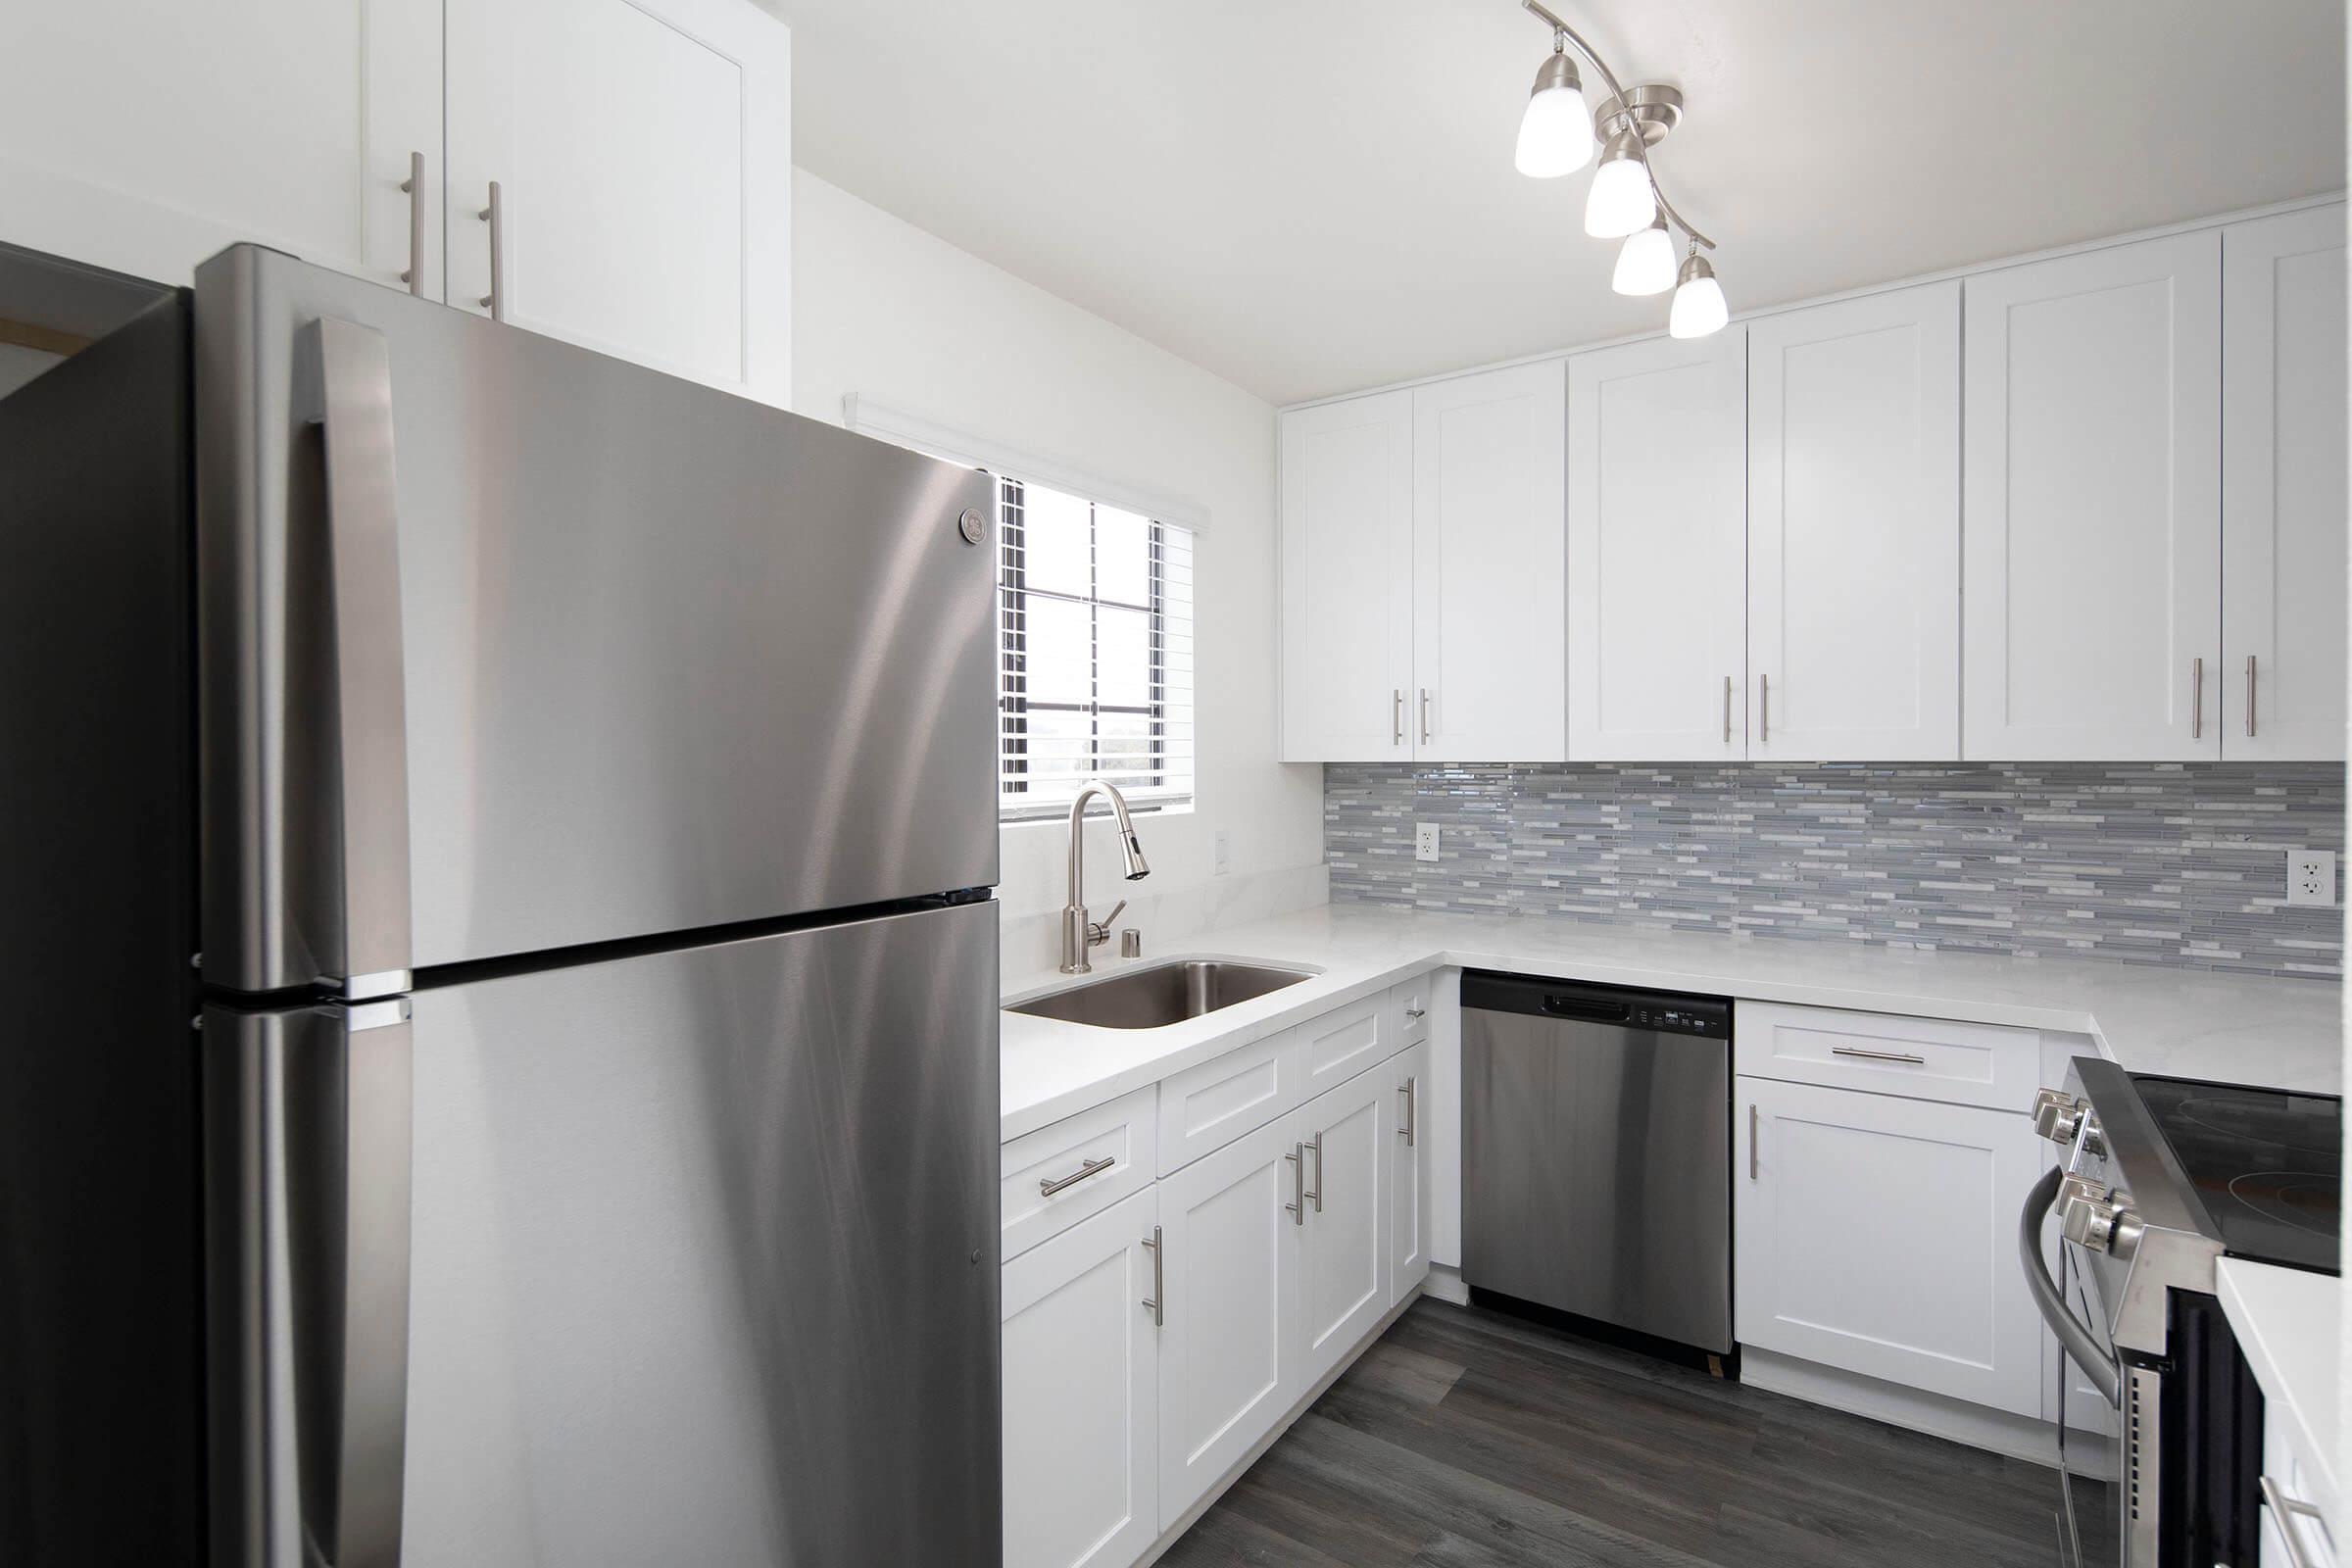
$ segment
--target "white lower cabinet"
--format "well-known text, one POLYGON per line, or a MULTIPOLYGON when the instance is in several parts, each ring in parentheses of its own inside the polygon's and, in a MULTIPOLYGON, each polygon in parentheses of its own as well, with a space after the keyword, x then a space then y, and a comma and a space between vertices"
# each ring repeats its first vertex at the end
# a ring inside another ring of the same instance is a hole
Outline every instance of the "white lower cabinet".
POLYGON ((2267 1402, 2261 1476, 2268 1483, 2262 1504, 2259 1568, 2337 1568, 2340 1558, 2333 1527, 2341 1522, 2330 1519, 2313 1483, 2320 1472, 2320 1455, 2307 1452, 2282 1402, 2275 1398, 2267 1402))
POLYGON ((2024 1196, 2041 1171, 2040 1147, 2026 1116, 2009 1111, 1740 1076, 1735 1111, 1737 1337, 1745 1346, 2025 1416, 2040 1416, 2043 1333, 2015 1255, 2015 1226, 2024 1196))
POLYGON ((1294 1115, 1294 1138, 1305 1164, 1307 1203, 1301 1227, 1297 1349, 1303 1384, 1336 1368, 1388 1312, 1391 1266, 1390 1208, 1393 1073, 1384 1062, 1310 1101, 1294 1115))
POLYGON ((1258 1129, 1164 1178, 1158 1185, 1166 1304, 1159 1340, 1161 1381, 1158 1528, 1167 1528, 1285 1414, 1299 1385, 1293 1335, 1300 1229, 1294 1213, 1302 1175, 1291 1117, 1258 1129))
POLYGON ((1126 1568, 1157 1538, 1158 1350, 1153 1309, 1158 1190, 1149 1187, 1004 1264, 1002 1281, 1004 1560, 1009 1564, 1058 1568, 1126 1568))
POLYGON ((1388 1142, 1391 1166, 1390 1273, 1389 1301, 1393 1305, 1402 1301, 1428 1275, 1431 1259, 1430 1240, 1433 1182, 1433 1145, 1422 1115, 1432 1089, 1432 1050, 1427 1040, 1402 1053, 1386 1066, 1395 1088, 1395 1136, 1388 1142))
POLYGON ((1312 1388, 1358 1352, 1429 1273, 1434 1144, 1426 1134, 1434 1094, 1428 1029, 1408 1030, 1430 1011, 1423 979, 1351 1004, 1004 1144, 1004 1250, 1002 1284, 1005 1565, 1009 1568, 1130 1568, 1267 1437, 1312 1388), (1304 1102, 1278 1109, 1314 1059, 1367 1063, 1304 1102), (1162 1174, 1137 1192, 1119 1190, 1154 1164, 1162 1174), (1417 1043, 1397 1051, 1391 1042, 1408 1032, 1417 1043))

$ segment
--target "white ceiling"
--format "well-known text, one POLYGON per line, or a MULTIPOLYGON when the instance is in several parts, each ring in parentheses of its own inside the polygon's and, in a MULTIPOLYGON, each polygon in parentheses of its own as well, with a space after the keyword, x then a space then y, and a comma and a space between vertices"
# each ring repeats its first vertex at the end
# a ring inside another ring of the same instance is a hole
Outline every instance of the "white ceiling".
MULTIPOLYGON (((1607 286, 1616 246, 1581 234, 1586 173, 1535 182, 1510 167, 1517 119, 1548 36, 1510 0, 765 0, 795 25, 795 161, 814 173, 1278 404, 1662 327, 1665 302, 1615 297, 1607 286)), ((1686 92, 1689 116, 1655 161, 1668 197, 1710 236, 1734 312, 2149 225, 2341 188, 2345 180, 2344 6, 2328 0, 1554 0, 1626 80, 1665 80, 1686 92)))

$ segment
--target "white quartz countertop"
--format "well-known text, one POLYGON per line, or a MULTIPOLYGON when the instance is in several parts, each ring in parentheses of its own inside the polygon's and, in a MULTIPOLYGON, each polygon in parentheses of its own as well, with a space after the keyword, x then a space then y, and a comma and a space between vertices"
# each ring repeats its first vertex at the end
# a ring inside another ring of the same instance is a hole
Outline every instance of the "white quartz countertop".
MULTIPOLYGON (((2217 1296, 2270 1406, 2283 1409, 2310 1468, 2303 1478, 2304 1500, 2318 1506, 2336 1532, 2344 1528, 2337 1463, 2340 1280, 2334 1277, 2226 1257, 2217 1263, 2217 1296)), ((2266 1470, 2278 1457, 2266 1455, 2266 1470)))
MULTIPOLYGON (((1633 930, 1566 919, 1424 913, 1345 904, 1327 905, 1186 940, 1156 943, 1142 960, 1094 959, 1097 979, 1126 967, 1193 956, 1232 957, 1313 968, 1313 979, 1200 1018, 1149 1031, 1100 1029, 1005 1012, 1002 1037, 1003 1137, 1015 1137, 1414 975, 1451 965, 1788 1003, 2085 1033, 2127 1069, 2328 1093, 2340 1092, 2340 986, 2332 981, 2248 977, 2101 961, 2029 959, 1851 945, 1633 930)), ((1011 1004, 1069 984, 1068 978, 1050 972, 1006 982, 1004 999, 1011 1004)))

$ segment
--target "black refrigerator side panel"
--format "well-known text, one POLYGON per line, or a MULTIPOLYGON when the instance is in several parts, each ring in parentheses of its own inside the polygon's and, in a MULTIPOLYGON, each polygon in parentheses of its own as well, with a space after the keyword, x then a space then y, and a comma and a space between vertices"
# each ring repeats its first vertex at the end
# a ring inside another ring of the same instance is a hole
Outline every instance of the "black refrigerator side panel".
POLYGON ((192 1034, 195 936, 189 337, 185 295, 160 291, 154 305, 0 401, 0 729, 9 753, 0 780, 0 989, 9 1001, 0 1039, 0 1563, 193 1561, 202 1542, 200 1087, 192 1034))

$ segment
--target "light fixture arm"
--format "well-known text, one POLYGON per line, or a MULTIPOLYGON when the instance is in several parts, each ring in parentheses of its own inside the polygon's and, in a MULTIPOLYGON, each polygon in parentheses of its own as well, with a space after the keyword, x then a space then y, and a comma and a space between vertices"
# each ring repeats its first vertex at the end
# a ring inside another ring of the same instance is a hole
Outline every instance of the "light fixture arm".
MULTIPOLYGON (((1520 0, 1523 7, 1553 30, 1556 50, 1560 38, 1571 41, 1607 86, 1614 100, 1622 104, 1625 100, 1625 91, 1607 65, 1586 39, 1539 0, 1520 0)), ((1696 245, 1711 250, 1715 248, 1714 242, 1691 225, 1668 201, 1658 183, 1648 158, 1644 138, 1637 134, 1632 139, 1661 212, 1696 245)))

